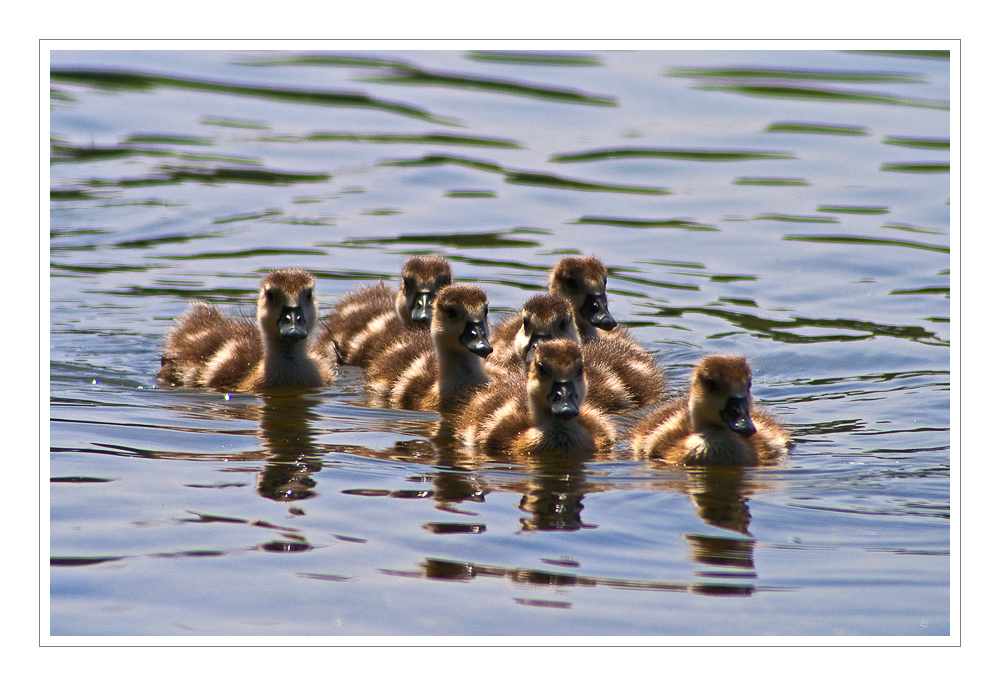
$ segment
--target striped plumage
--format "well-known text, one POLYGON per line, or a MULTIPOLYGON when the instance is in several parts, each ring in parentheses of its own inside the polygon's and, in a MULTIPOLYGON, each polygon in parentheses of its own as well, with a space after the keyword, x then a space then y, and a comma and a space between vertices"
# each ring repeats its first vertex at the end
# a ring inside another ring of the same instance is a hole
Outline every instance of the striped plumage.
POLYGON ((610 449, 616 440, 613 424, 604 415, 589 404, 584 369, 584 360, 580 345, 572 340, 542 340, 537 346, 525 371, 508 374, 493 381, 473 397, 456 423, 456 435, 468 449, 527 455, 587 455, 610 449))
POLYGON ((405 331, 415 329, 427 330, 430 324, 433 300, 440 289, 452 283, 452 273, 448 260, 439 256, 420 256, 411 258, 403 265, 399 289, 395 295, 382 283, 372 286, 363 286, 355 292, 345 295, 323 323, 315 349, 332 363, 366 367, 373 357, 383 351, 387 343, 405 331))
POLYGON ((630 439, 633 450, 639 458, 651 458, 684 465, 735 465, 750 466, 778 461, 788 456, 791 436, 774 419, 754 406, 750 395, 751 371, 745 357, 716 355, 702 359, 693 372, 689 395, 656 408, 635 426, 630 439))
MULTIPOLYGON (((590 404, 601 411, 620 411, 643 407, 663 400, 666 387, 665 375, 653 356, 636 343, 617 337, 595 338, 582 344, 590 404)), ((535 296, 525 303, 520 314, 512 316, 498 326, 491 340, 497 351, 486 361, 487 372, 493 377, 523 369, 533 348, 542 340, 553 339, 580 340, 578 330, 574 323, 572 304, 564 296, 548 293, 535 296)))
POLYGON ((334 372, 323 359, 309 352, 307 338, 317 319, 313 277, 307 272, 296 268, 271 271, 262 281, 257 303, 257 323, 245 318, 227 318, 214 307, 203 302, 194 302, 169 335, 162 352, 161 367, 156 379, 163 385, 212 388, 225 390, 252 391, 281 387, 312 387, 324 385, 332 380, 334 372))
POLYGON ((430 331, 410 331, 398 336, 373 358, 365 371, 366 386, 379 404, 403 409, 434 410, 444 413, 456 413, 471 393, 489 380, 482 366, 482 359, 493 351, 489 343, 488 303, 485 291, 472 285, 452 285, 441 289, 434 300, 432 321, 430 331))

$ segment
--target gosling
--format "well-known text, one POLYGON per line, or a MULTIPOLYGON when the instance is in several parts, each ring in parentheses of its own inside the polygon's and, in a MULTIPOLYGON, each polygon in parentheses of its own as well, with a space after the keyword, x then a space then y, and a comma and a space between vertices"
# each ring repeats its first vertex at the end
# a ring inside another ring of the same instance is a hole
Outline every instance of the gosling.
POLYGON ((723 465, 752 466, 775 462, 787 458, 791 443, 789 433, 770 416, 754 406, 750 392, 752 371, 744 357, 715 355, 702 359, 692 373, 689 395, 656 408, 635 426, 630 440, 634 453, 641 459, 651 458, 688 466, 723 465))
POLYGON ((323 359, 309 352, 307 339, 316 321, 316 307, 313 276, 301 269, 282 269, 268 273, 262 281, 257 303, 257 320, 224 317, 216 307, 203 302, 194 302, 169 335, 162 353, 158 383, 169 386, 200 387, 247 392, 283 387, 317 387, 329 384, 336 373, 323 359))
POLYGON ((452 285, 441 288, 434 301, 430 331, 410 331, 389 343, 384 351, 376 356, 365 371, 365 383, 378 404, 403 409, 438 411, 444 414, 458 413, 470 394, 478 387, 486 384, 489 380, 481 361, 494 351, 489 342, 488 300, 484 290, 472 285, 452 285))
POLYGON ((386 343, 409 329, 428 329, 432 318, 432 304, 439 290, 452 283, 452 271, 449 262, 441 256, 417 256, 410 259, 403 265, 399 289, 394 297, 383 283, 372 286, 363 286, 356 292, 347 294, 337 305, 332 313, 323 323, 315 350, 332 364, 350 365, 366 367, 374 357, 384 351, 386 343))
POLYGON ((571 339, 540 340, 532 355, 526 373, 516 373, 497 379, 473 397, 456 424, 456 434, 468 449, 509 453, 521 455, 588 455, 610 449, 616 440, 615 430, 609 419, 587 403, 587 383, 585 378, 583 352, 579 344, 571 339))

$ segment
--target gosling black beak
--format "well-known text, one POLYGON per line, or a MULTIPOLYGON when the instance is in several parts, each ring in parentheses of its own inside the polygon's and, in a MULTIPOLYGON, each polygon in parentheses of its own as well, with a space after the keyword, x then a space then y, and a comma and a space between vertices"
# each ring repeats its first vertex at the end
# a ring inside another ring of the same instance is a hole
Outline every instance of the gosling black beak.
POLYGON ((741 436, 745 437, 749 437, 756 433, 756 429, 750 418, 750 400, 748 395, 742 398, 730 397, 726 406, 721 413, 721 417, 730 427, 735 432, 741 436))
POLYGON ((603 330, 612 330, 617 326, 617 322, 610 314, 607 307, 607 298, 605 294, 598 295, 588 294, 582 306, 581 310, 585 317, 595 326, 603 330))
POLYGON ((576 391, 572 382, 568 381, 563 381, 554 383, 553 388, 547 398, 553 415, 562 419, 570 419, 579 415, 579 406, 576 391))
POLYGON ((484 322, 468 322, 463 333, 458 340, 469 349, 473 353, 485 359, 493 350, 488 341, 486 333, 484 322))
POLYGON ((431 307, 433 303, 434 295, 431 291, 417 291, 411 310, 411 320, 415 323, 430 323, 432 319, 432 311, 431 307))
POLYGON ((278 327, 279 335, 284 339, 291 341, 299 341, 304 339, 308 336, 308 332, 306 328, 306 321, 303 311, 301 307, 289 307, 282 307, 282 311, 278 321, 278 327))

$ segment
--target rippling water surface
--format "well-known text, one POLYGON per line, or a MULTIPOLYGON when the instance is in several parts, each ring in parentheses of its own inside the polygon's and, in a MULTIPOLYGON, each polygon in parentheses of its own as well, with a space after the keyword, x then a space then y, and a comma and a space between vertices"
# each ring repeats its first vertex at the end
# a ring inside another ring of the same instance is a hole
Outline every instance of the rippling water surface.
POLYGON ((52 635, 950 635, 950 384, 949 61, 947 53, 739 52, 55 52, 51 53, 50 424, 50 630, 52 635), (448 256, 459 281, 479 283, 488 291, 494 324, 544 287, 547 271, 562 255, 597 255, 608 265, 610 310, 666 366, 672 389, 684 390, 692 364, 708 353, 742 353, 752 361, 755 396, 793 430, 795 445, 787 465, 741 470, 687 470, 633 459, 624 441, 613 455, 589 461, 471 461, 433 439, 436 415, 370 407, 357 368, 342 368, 333 385, 315 392, 253 395, 155 387, 162 338, 193 298, 250 314, 261 275, 278 267, 304 267, 316 276, 321 307, 378 278, 394 281, 406 256, 427 252, 448 256))

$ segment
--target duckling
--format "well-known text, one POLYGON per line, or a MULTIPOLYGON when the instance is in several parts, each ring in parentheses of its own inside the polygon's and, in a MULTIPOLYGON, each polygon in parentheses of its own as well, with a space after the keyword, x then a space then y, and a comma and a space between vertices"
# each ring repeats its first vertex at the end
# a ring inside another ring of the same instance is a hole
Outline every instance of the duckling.
POLYGON ((599 330, 608 331, 615 329, 617 323, 608 310, 606 289, 607 277, 607 269, 597 257, 564 257, 550 272, 549 291, 554 294, 562 295, 572 302, 574 317, 582 341, 599 339, 599 330))
MULTIPOLYGON (((665 375, 653 356, 639 346, 618 338, 603 338, 582 343, 583 354, 587 361, 585 368, 590 404, 601 411, 610 412, 643 407, 663 399, 666 387, 665 375)), ((486 362, 487 372, 494 377, 524 368, 538 341, 555 338, 580 342, 580 337, 573 319, 573 307, 570 301, 561 295, 548 293, 533 297, 524 304, 521 314, 507 319, 499 326, 491 340, 497 350, 486 362)))
POLYGON ((550 272, 549 287, 550 292, 563 295, 569 299, 573 305, 576 324, 582 341, 586 342, 613 338, 636 350, 637 354, 645 352, 644 348, 612 317, 608 309, 606 288, 607 280, 607 269, 597 257, 591 256, 586 258, 570 257, 562 259, 550 272))
POLYGON ((541 340, 556 338, 572 340, 579 343, 580 339, 573 317, 572 305, 566 298, 560 295, 546 293, 532 297, 523 305, 521 313, 510 316, 494 329, 490 340, 496 351, 486 360, 486 370, 494 376, 523 368, 530 354, 541 340))
POLYGON ((452 273, 448 261, 440 256, 418 256, 409 259, 403 266, 399 289, 395 297, 383 283, 372 286, 362 286, 357 292, 347 294, 336 307, 333 313, 325 320, 315 350, 333 363, 366 367, 373 357, 384 349, 384 342, 392 340, 402 332, 411 328, 428 328, 431 320, 433 300, 440 289, 452 283, 452 273))
POLYGON ((735 465, 750 466, 777 461, 788 456, 791 436, 774 419, 753 405, 750 393, 751 371, 745 358, 738 356, 714 355, 702 359, 693 372, 688 396, 660 406, 635 426, 631 439, 632 448, 639 458, 656 458, 683 465, 735 465))
POLYGON ((583 351, 577 342, 564 339, 540 341, 534 351, 525 373, 511 374, 493 381, 470 401, 456 424, 457 434, 468 448, 528 455, 589 454, 611 448, 615 441, 615 429, 606 416, 588 404, 583 351))
POLYGON ((326 385, 335 374, 323 359, 309 352, 306 340, 316 320, 313 277, 306 271, 298 269, 283 269, 268 273, 262 281, 258 299, 256 325, 247 319, 226 318, 214 306, 196 301, 167 338, 157 379, 162 384, 235 390, 247 392, 279 387, 309 387, 326 385))
POLYGON ((488 300, 484 290, 470 285, 451 285, 441 289, 434 300, 430 331, 410 331, 398 336, 379 354, 374 357, 365 372, 366 385, 378 401, 397 408, 455 413, 470 393, 489 380, 481 362, 494 350, 489 343, 488 300))

